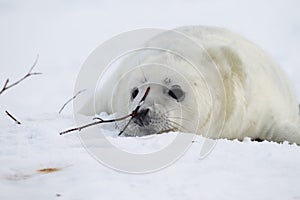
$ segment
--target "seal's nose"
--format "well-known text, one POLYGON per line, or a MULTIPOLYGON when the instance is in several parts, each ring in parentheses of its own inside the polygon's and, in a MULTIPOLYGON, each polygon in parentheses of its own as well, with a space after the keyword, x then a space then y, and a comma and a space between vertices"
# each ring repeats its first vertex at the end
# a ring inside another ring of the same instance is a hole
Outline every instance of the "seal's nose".
POLYGON ((141 109, 136 115, 133 119, 134 123, 135 123, 142 127, 149 125, 150 121, 148 113, 149 113, 150 109, 141 109))

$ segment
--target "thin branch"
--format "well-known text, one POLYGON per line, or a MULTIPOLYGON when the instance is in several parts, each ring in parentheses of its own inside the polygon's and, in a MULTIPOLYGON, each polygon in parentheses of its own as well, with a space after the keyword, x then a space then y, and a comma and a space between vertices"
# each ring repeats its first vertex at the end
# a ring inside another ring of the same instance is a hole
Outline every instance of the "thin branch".
POLYGON ((85 91, 86 91, 86 89, 82 89, 84 90, 81 90, 78 92, 70 99, 65 103, 64 104, 59 111, 59 114, 61 114, 61 113, 67 104, 71 102, 73 100, 81 93, 85 91))
POLYGON ((14 116, 7 111, 4 112, 14 121, 18 124, 19 124, 20 126, 21 122, 17 120, 14 116))
POLYGON ((126 130, 128 126, 131 122, 132 120, 137 114, 140 108, 144 102, 150 91, 150 87, 149 86, 146 90, 145 94, 144 95, 140 101, 138 105, 135 109, 131 114, 131 118, 127 123, 123 129, 122 129, 118 135, 118 136, 122 135, 125 130, 126 130))
POLYGON ((38 54, 36 58, 36 59, 30 69, 27 74, 17 81, 9 85, 8 86, 9 80, 10 79, 7 79, 3 87, 0 92, 0 95, 5 91, 15 86, 27 78, 31 76, 43 74, 39 72, 32 72, 33 69, 36 65, 39 58, 38 54))
POLYGON ((130 119, 123 129, 118 135, 119 136, 123 133, 128 126, 132 120, 137 114, 140 108, 144 102, 149 93, 150 89, 150 87, 148 87, 144 95, 140 101, 137 107, 129 114, 125 116, 119 118, 107 120, 103 120, 102 118, 96 117, 92 119, 95 120, 99 120, 95 122, 94 122, 78 127, 70 129, 67 130, 59 133, 61 135, 75 131, 81 131, 81 130, 89 127, 92 126, 103 123, 107 123, 119 121, 124 120, 130 117, 131 117, 130 119))
POLYGON ((7 88, 6 87, 9 81, 9 79, 7 79, 5 83, 3 88, 7 88))
POLYGON ((121 136, 123 133, 127 128, 131 122, 133 118, 132 116, 131 118, 127 123, 123 129, 119 132, 118 136, 121 136))
POLYGON ((70 129, 67 130, 59 133, 61 135, 71 132, 76 131, 80 131, 85 128, 99 124, 103 123, 107 123, 119 121, 123 120, 131 116, 131 114, 127 115, 123 117, 115 119, 108 120, 104 120, 100 118, 96 117, 98 118, 92 118, 95 120, 100 120, 95 122, 94 122, 78 127, 70 129))

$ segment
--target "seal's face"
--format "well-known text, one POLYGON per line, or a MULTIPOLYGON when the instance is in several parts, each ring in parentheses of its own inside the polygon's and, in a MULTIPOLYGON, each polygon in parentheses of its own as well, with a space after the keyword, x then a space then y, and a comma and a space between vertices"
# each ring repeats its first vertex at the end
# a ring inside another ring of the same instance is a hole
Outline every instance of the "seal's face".
POLYGON ((136 115, 133 118, 124 134, 130 136, 140 136, 154 134, 159 134, 165 132, 179 130, 180 128, 180 121, 182 117, 180 110, 180 102, 184 101, 185 97, 185 93, 180 85, 173 85, 169 87, 158 84, 146 84, 146 85, 132 88, 130 95, 130 103, 133 110, 137 105, 144 94, 145 90, 145 86, 148 85, 151 89, 146 99, 136 115))
MULTIPOLYGON (((164 65, 150 63, 152 64, 142 64, 132 69, 125 72, 120 72, 120 76, 116 75, 117 79, 112 90, 112 97, 110 103, 112 113, 117 113, 118 117, 127 115, 133 111, 138 106, 148 87, 150 87, 150 91, 145 100, 142 104, 137 114, 130 122, 123 133, 126 136, 142 136, 173 131, 187 132, 191 133, 196 132, 200 120, 208 115, 203 111, 200 116, 198 101, 202 99, 202 95, 197 95, 201 84, 201 79, 197 76, 193 77, 196 72, 193 68, 188 70, 188 68, 180 63, 180 66, 174 65, 170 67, 164 65)), ((129 119, 117 122, 117 128, 122 132, 129 119)), ((207 89, 201 89, 201 94, 206 94, 207 89)), ((207 105, 202 107, 207 110, 207 105)), ((125 68, 124 65, 120 70, 125 68)))

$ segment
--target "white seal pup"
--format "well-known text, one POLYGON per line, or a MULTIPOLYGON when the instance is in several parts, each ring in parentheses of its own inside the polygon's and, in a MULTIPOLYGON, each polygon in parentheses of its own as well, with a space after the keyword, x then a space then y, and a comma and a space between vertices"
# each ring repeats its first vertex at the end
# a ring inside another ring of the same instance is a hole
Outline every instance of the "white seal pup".
MULTIPOLYGON (((171 131, 194 132, 212 138, 242 139, 248 137, 257 140, 265 140, 279 142, 285 141, 300 144, 299 111, 297 99, 285 75, 269 55, 252 43, 240 36, 224 29, 198 26, 196 27, 184 27, 173 30, 177 33, 182 35, 195 44, 190 44, 184 39, 172 37, 172 31, 159 35, 148 42, 147 46, 159 45, 162 49, 171 49, 171 51, 160 51, 151 49, 136 53, 128 57, 120 65, 120 69, 107 80, 111 86, 106 85, 106 90, 113 91, 111 96, 102 93, 100 102, 96 107, 97 112, 105 111, 111 113, 128 114, 137 106, 147 87, 151 88, 149 94, 138 113, 132 120, 125 131, 126 136, 140 136, 171 131), (176 49, 179 54, 174 53, 176 49)), ((122 122, 117 124, 121 131, 126 123, 122 122)))

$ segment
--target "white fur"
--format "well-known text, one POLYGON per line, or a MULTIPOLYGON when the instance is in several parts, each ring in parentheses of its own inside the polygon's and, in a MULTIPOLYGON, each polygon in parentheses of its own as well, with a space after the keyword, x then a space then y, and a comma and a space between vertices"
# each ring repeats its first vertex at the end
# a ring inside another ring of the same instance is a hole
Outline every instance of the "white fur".
MULTIPOLYGON (((286 77, 275 62, 262 50, 242 37, 223 29, 197 26, 198 27, 184 27, 174 30, 189 38, 199 45, 202 49, 196 57, 197 69, 193 69, 185 62, 175 56, 164 52, 160 53, 148 51, 132 56, 123 63, 116 73, 112 75, 105 86, 105 90, 110 93, 114 90, 108 85, 115 85, 120 79, 124 73, 137 64, 154 63, 173 67, 175 71, 188 79, 188 84, 184 84, 180 77, 176 75, 170 75, 169 72, 158 68, 146 68, 139 74, 129 76, 115 88, 120 98, 104 99, 112 96, 102 92, 100 105, 98 105, 99 111, 113 112, 120 109, 125 113, 130 111, 133 105, 128 101, 132 87, 143 83, 142 79, 146 77, 147 81, 163 84, 163 80, 169 76, 176 83, 183 86, 188 95, 182 103, 189 111, 193 109, 194 113, 184 113, 192 122, 198 126, 197 133, 214 138, 242 139, 247 137, 279 142, 285 141, 300 144, 299 118, 298 111, 298 103, 294 93, 286 77), (197 103, 192 102, 195 94, 197 103), (196 73, 198 69, 203 77, 196 73), (217 132, 223 127, 222 133, 217 132), (110 109, 112 104, 114 110, 110 109), (225 90, 223 95, 223 85, 225 90), (218 71, 214 69, 213 64, 218 71)), ((180 46, 182 52, 192 57, 195 49, 185 44, 184 40, 170 38, 170 32, 154 38, 147 45, 158 44, 163 47, 173 49, 180 46)), ((183 126, 190 127, 185 121, 181 121, 183 126)), ((151 94, 158 98, 160 94, 151 94)))
POLYGON ((179 30, 193 38, 194 40, 203 45, 219 68, 225 84, 227 99, 227 115, 224 130, 221 137, 232 139, 242 139, 245 137, 257 138, 280 142, 286 140, 290 142, 300 144, 299 118, 298 111, 298 103, 295 95, 285 75, 274 61, 268 55, 255 45, 241 37, 226 30, 217 28, 189 27, 179 28, 179 30))

